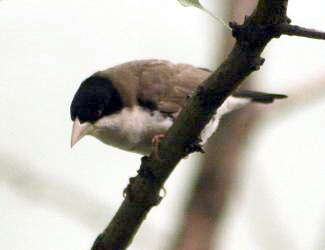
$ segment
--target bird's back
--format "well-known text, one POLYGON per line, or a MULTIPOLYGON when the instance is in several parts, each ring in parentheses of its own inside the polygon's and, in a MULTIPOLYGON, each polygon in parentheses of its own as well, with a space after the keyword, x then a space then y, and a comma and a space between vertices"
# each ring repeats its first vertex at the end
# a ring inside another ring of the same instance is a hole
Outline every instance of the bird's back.
POLYGON ((97 74, 109 77, 118 89, 126 103, 124 104, 131 106, 140 104, 140 105, 169 114, 174 115, 178 114, 180 110, 184 107, 187 98, 196 88, 200 84, 209 76, 210 72, 204 69, 195 67, 188 64, 174 64, 165 60, 160 60, 152 59, 150 60, 139 60, 121 64, 103 71, 98 72, 97 74), (132 93, 132 97, 130 97, 130 93, 132 93))

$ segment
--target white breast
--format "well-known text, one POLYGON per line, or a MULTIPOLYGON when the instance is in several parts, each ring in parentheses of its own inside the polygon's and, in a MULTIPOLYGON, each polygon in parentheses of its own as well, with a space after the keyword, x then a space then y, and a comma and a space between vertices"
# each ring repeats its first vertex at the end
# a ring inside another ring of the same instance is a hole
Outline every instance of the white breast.
POLYGON ((94 124, 95 128, 94 132, 91 134, 106 144, 125 150, 143 154, 149 154, 152 149, 151 142, 154 135, 159 134, 164 134, 173 123, 172 119, 163 115, 158 111, 151 112, 140 107, 135 107, 131 108, 124 108, 121 112, 101 118, 94 124))

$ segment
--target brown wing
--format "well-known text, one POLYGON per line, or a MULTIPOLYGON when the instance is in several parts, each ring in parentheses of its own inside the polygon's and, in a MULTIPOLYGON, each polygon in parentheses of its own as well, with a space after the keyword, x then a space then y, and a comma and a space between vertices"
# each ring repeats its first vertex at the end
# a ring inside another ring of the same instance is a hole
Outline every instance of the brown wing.
POLYGON ((184 106, 187 99, 204 79, 206 79, 210 73, 206 71, 187 64, 174 64, 167 61, 159 60, 148 60, 142 66, 139 80, 140 86, 138 94, 138 100, 140 104, 153 109, 157 109, 162 112, 170 115, 176 117, 180 111, 184 106))

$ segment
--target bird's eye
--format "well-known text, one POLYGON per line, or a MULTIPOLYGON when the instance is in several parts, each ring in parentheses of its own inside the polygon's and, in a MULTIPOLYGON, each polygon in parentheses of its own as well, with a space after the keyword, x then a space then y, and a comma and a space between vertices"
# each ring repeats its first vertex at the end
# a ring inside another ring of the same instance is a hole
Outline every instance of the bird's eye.
POLYGON ((98 110, 94 112, 94 114, 96 117, 100 117, 102 114, 102 110, 98 110))

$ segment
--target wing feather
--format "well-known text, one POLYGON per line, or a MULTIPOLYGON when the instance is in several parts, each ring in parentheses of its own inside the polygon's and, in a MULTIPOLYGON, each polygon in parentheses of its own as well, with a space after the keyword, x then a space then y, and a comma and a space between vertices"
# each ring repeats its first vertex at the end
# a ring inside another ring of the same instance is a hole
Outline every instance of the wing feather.
POLYGON ((174 64, 170 62, 161 60, 152 60, 143 65, 141 74, 140 75, 140 86, 138 96, 141 103, 151 101, 156 104, 155 107, 160 111, 175 117, 179 114, 180 110, 184 107, 188 98, 195 90, 208 76, 210 72, 200 69, 188 64, 174 64))

